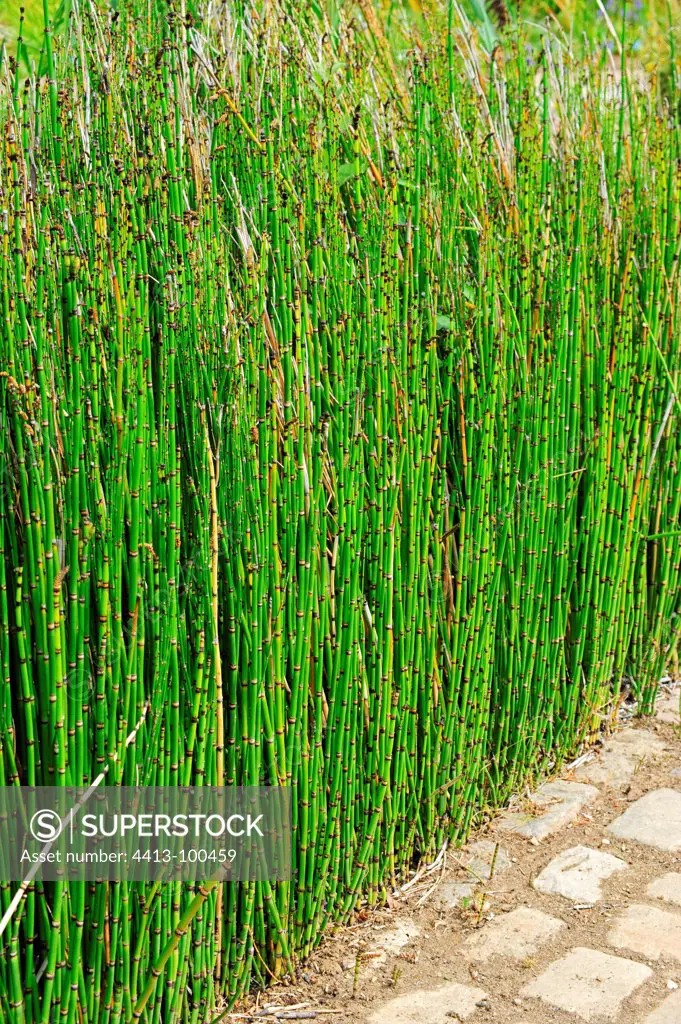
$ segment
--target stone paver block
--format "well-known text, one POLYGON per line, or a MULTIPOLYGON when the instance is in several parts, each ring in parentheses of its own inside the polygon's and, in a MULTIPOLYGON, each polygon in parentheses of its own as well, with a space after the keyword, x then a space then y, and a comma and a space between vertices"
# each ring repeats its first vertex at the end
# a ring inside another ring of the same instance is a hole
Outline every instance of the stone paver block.
POLYGON ((542 946, 553 939, 565 926, 564 922, 537 910, 525 907, 520 907, 513 911, 496 918, 466 940, 466 954, 475 961, 485 961, 495 956, 504 956, 511 959, 520 960, 532 955, 542 946))
POLYGON ((376 931, 373 936, 373 944, 377 949, 381 950, 383 955, 379 957, 373 957, 369 962, 369 966, 378 966, 386 961, 389 954, 395 955, 416 939, 420 935, 421 929, 415 922, 409 919, 398 920, 394 926, 376 931))
POLYGON ((564 851, 550 862, 536 878, 533 883, 534 888, 543 893, 560 895, 576 902, 594 903, 602 899, 601 882, 615 873, 629 867, 625 862, 612 855, 580 845, 564 851))
POLYGON ((393 999, 368 1017, 368 1024, 436 1024, 451 1024, 458 1019, 465 1019, 476 1012, 477 1004, 488 997, 483 990, 470 986, 453 983, 431 990, 415 991, 393 999))
POLYGON ((511 867, 511 862, 507 851, 491 840, 479 840, 468 845, 461 851, 459 862, 475 879, 489 881, 491 876, 492 864, 494 864, 494 877, 499 876, 511 867))
POLYGON ((647 895, 671 903, 681 906, 681 874, 677 873, 668 873, 655 880, 648 886, 647 895))
POLYGON ((650 968, 630 960, 605 954, 588 948, 577 947, 564 957, 550 965, 548 969, 520 992, 521 996, 539 998, 545 1003, 575 1014, 587 1021, 600 1016, 617 1021, 622 1004, 652 973, 650 968))
POLYGON ((667 999, 649 1015, 645 1019, 644 1024, 678 1024, 681 1020, 681 989, 670 995, 667 999))
POLYGON ((678 726, 680 721, 679 706, 679 690, 666 693, 661 699, 656 702, 655 709, 655 717, 662 722, 678 726))
POLYGON ((619 839, 631 840, 669 852, 681 850, 681 793, 671 789, 659 789, 648 793, 635 802, 619 817, 608 826, 608 830, 619 839))
POLYGON ((607 741, 596 760, 586 763, 575 770, 575 778, 598 785, 615 786, 627 783, 642 762, 659 754, 666 750, 667 744, 662 739, 649 730, 636 729, 628 729, 607 741))
POLYGON ((657 960, 660 956, 673 958, 681 962, 681 916, 653 907, 642 904, 632 904, 619 914, 607 938, 608 943, 615 948, 626 949, 639 953, 648 959, 657 960))
POLYGON ((546 808, 545 813, 538 816, 509 813, 500 820, 498 827, 506 831, 511 831, 530 839, 543 839, 576 819, 583 807, 598 796, 598 791, 594 786, 563 780, 556 780, 542 785, 529 799, 539 810, 546 808))
POLYGON ((477 882, 462 882, 448 881, 441 884, 436 891, 435 896, 435 900, 441 907, 454 909, 462 904, 465 900, 469 900, 473 898, 477 886, 477 882))
POLYGON ((443 908, 455 908, 465 901, 472 899, 477 888, 488 881, 501 875, 511 867, 511 862, 507 851, 498 844, 489 840, 479 840, 471 843, 454 855, 454 862, 466 872, 468 878, 459 880, 448 880, 439 885, 434 896, 436 902, 443 908), (492 865, 494 865, 494 873, 492 877, 492 865))

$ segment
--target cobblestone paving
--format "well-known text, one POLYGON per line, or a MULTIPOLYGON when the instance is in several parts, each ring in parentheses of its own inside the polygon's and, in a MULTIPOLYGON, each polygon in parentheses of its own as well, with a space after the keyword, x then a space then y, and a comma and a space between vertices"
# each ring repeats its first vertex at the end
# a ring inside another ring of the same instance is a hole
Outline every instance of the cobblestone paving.
MULTIPOLYGON (((401 994, 382 1001, 378 992, 364 997, 373 1005, 364 1013, 353 1010, 351 1019, 374 1024, 445 1024, 463 1020, 476 1024, 539 1024, 617 1021, 623 1024, 681 1024, 681 911, 681 838, 681 742, 678 738, 678 692, 661 701, 655 723, 626 729, 563 778, 550 781, 491 824, 492 840, 479 840, 462 853, 460 863, 473 876, 464 881, 448 879, 422 902, 434 902, 441 914, 463 908, 469 918, 459 938, 458 958, 468 970, 470 984, 459 981, 411 989, 395 982, 401 994), (525 840, 528 884, 537 895, 536 902, 493 910, 507 871, 524 860, 522 846, 508 850, 509 837, 525 840), (587 822, 590 841, 574 842, 587 822), (574 916, 588 912, 586 930, 574 916), (538 852, 551 841, 551 855, 544 858, 538 852), (645 791, 631 794, 636 780, 645 791), (660 767, 665 785, 659 785, 660 767)), ((409 947, 415 963, 422 958, 437 962, 437 952, 427 948, 433 941, 415 915, 412 925, 420 939, 409 947)), ((443 979, 451 971, 443 940, 443 979)))
POLYGON ((678 688, 661 697, 654 720, 624 720, 624 728, 535 791, 519 794, 513 805, 482 828, 464 850, 448 850, 388 899, 388 908, 362 911, 351 928, 340 929, 304 967, 294 986, 276 989, 276 1006, 263 1008, 269 1019, 315 1019, 333 1024, 548 1024, 681 1024, 681 749, 678 688))

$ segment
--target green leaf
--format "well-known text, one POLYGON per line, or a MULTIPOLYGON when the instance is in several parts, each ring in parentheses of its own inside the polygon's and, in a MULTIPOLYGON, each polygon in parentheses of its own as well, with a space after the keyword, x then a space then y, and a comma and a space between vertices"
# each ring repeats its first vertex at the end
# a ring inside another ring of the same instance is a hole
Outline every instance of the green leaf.
POLYGON ((354 162, 348 162, 340 165, 338 172, 338 185, 342 186, 355 177, 355 166, 354 162))

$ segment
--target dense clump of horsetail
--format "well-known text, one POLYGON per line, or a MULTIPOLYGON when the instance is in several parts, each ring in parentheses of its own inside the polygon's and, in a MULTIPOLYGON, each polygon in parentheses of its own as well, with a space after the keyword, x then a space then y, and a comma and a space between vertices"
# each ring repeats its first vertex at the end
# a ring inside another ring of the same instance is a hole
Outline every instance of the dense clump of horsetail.
MULTIPOLYGON (((332 19, 279 2, 211 6, 204 20, 187 17, 184 5, 127 0, 114 10, 76 3, 67 33, 45 42, 39 67, 29 73, 5 56, 0 89, 2 222, 0 352, 0 777, 6 785, 84 785, 105 772, 105 785, 270 784, 292 788, 294 881, 284 884, 30 884, 0 935, 0 1007, 7 1022, 205 1024, 217 1006, 295 968, 332 922, 349 918, 361 898, 376 902, 421 858, 464 838, 484 808, 502 803, 525 780, 558 764, 609 719, 626 686, 648 711, 660 676, 674 663, 681 591, 681 460, 679 422, 679 99, 619 78, 598 55, 580 64, 547 35, 538 67, 527 65, 524 48, 485 55, 451 3, 440 13, 453 32, 412 40, 397 14, 386 29, 369 3, 332 19)), ((0 882, 1 914, 12 908, 15 887, 0 882)))

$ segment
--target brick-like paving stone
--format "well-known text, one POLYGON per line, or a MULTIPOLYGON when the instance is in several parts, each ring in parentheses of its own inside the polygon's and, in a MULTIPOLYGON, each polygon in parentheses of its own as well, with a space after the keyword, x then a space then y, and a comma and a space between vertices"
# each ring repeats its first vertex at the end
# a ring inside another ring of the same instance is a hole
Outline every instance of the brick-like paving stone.
POLYGON ((664 696, 661 700, 656 702, 655 717, 661 722, 678 726, 680 721, 679 706, 679 691, 674 691, 664 696))
POLYGON ((565 926, 564 922, 532 908, 520 907, 515 910, 496 918, 466 940, 466 954, 475 961, 485 961, 495 956, 504 956, 511 959, 520 960, 532 955, 541 947, 553 939, 565 926))
POLYGON ((661 754, 667 747, 666 742, 649 730, 636 730, 628 729, 606 741, 602 749, 594 760, 586 763, 575 770, 575 779, 597 785, 612 786, 622 785, 628 782, 643 760, 661 754))
POLYGON ((608 826, 608 831, 620 839, 631 840, 668 852, 675 852, 681 850, 681 793, 671 789, 661 789, 650 792, 635 802, 619 817, 608 826))
POLYGON ((448 881, 439 886, 436 896, 436 902, 443 909, 454 909, 458 907, 466 901, 472 899, 478 886, 476 882, 448 881))
POLYGON ((451 1024, 458 1019, 463 1020, 475 1013, 479 1003, 487 999, 486 993, 479 988, 453 983, 432 990, 414 991, 394 999, 383 1006, 368 1018, 369 1024, 451 1024))
POLYGON ((489 840, 480 840, 469 844, 454 857, 454 861, 468 872, 468 880, 448 881, 439 886, 436 896, 436 901, 442 908, 453 909, 461 905, 464 901, 472 899, 478 886, 490 880, 493 866, 493 878, 498 877, 510 868, 511 862, 507 852, 499 844, 489 840))
POLYGON ((612 956, 592 949, 577 947, 561 959, 551 964, 546 971, 521 991, 521 998, 535 997, 549 1005, 575 1014, 587 1021, 600 1016, 612 1020, 617 1020, 623 1002, 652 975, 651 969, 635 961, 612 956))
POLYGON ((380 955, 371 958, 368 962, 368 967, 375 968, 386 962, 391 955, 399 954, 404 948, 416 940, 421 933, 420 927, 410 919, 396 921, 395 926, 385 929, 376 930, 373 936, 373 945, 380 951, 380 955))
POLYGON ((643 904, 634 904, 620 912, 607 938, 608 944, 619 949, 627 949, 640 954, 651 960, 658 960, 661 956, 673 958, 681 962, 681 915, 643 904))
POLYGON ((530 798, 531 803, 540 811, 546 807, 546 811, 538 816, 530 814, 508 813, 501 818, 496 827, 504 831, 510 831, 530 839, 543 839, 575 820, 585 805, 593 801, 599 794, 598 789, 591 785, 563 780, 559 780, 543 784, 530 798))
POLYGON ((644 1024, 679 1024, 681 1021, 681 990, 673 993, 657 1008, 645 1018, 644 1024))
POLYGON ((675 904, 681 907, 681 874, 677 873, 668 873, 650 883, 647 889, 647 895, 661 900, 665 902, 675 904))
POLYGON ((492 865, 494 868, 494 877, 498 876, 509 869, 511 864, 507 851, 498 844, 490 840, 481 840, 469 844, 464 849, 459 860, 462 866, 476 879, 487 881, 492 877, 492 865))
POLYGON ((625 862, 610 854, 580 845, 564 851, 550 862, 535 879, 533 883, 534 888, 542 893, 559 895, 579 903, 595 903, 602 899, 601 883, 619 871, 626 870, 628 866, 625 862))

